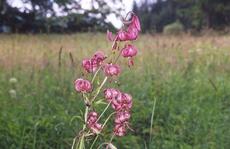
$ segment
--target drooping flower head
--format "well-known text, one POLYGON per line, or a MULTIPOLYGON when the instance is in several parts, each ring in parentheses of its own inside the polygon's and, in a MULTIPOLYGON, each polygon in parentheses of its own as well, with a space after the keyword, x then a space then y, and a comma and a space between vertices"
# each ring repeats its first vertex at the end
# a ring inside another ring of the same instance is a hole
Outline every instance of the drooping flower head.
POLYGON ((129 111, 123 110, 125 111, 120 111, 116 113, 115 122, 116 124, 120 124, 128 121, 129 120, 131 116, 129 111))
POLYGON ((114 131, 113 131, 116 136, 120 136, 120 137, 125 135, 126 133, 126 126, 123 124, 115 124, 114 131))
POLYGON ((124 57, 132 57, 136 56, 137 52, 138 52, 137 48, 132 45, 128 44, 130 45, 126 45, 122 50, 121 56, 122 55, 124 57))
POLYGON ((137 17, 134 13, 131 12, 127 14, 131 14, 131 19, 130 21, 124 20, 123 20, 125 25, 127 25, 127 29, 126 30, 124 29, 119 30, 115 36, 116 37, 113 37, 111 32, 107 31, 107 39, 110 41, 119 41, 136 40, 138 36, 138 35, 141 30, 140 22, 138 16, 137 17))
POLYGON ((104 72, 106 76, 110 76, 110 77, 114 76, 118 76, 120 74, 121 70, 120 66, 116 64, 106 64, 104 68, 104 72))
POLYGON ((92 132, 97 134, 101 132, 100 131, 102 130, 102 125, 101 124, 97 122, 98 118, 98 114, 95 112, 93 111, 89 113, 87 119, 87 125, 91 130, 92 132))
POLYGON ((92 59, 96 60, 98 66, 100 66, 102 63, 106 58, 105 54, 101 51, 97 51, 94 55, 92 59))
POLYGON ((97 70, 97 62, 95 60, 91 59, 85 59, 82 61, 82 65, 85 70, 89 73, 94 72, 97 70))
POLYGON ((105 89, 104 92, 105 99, 109 102, 110 102, 115 99, 117 98, 117 97, 120 93, 120 91, 116 89, 112 88, 107 88, 109 89, 105 89))
POLYGON ((75 79, 74 86, 75 84, 75 89, 76 91, 86 93, 91 92, 92 88, 92 87, 91 83, 87 80, 85 80, 81 78, 80 78, 76 80, 75 79))
POLYGON ((140 22, 138 16, 137 17, 134 13, 132 16, 131 22, 129 26, 129 28, 133 28, 137 29, 138 32, 142 31, 141 30, 140 22))
POLYGON ((112 101, 112 108, 117 111, 122 110, 130 110, 132 106, 132 96, 126 93, 119 93, 116 99, 115 97, 112 101))
POLYGON ((96 122, 97 120, 98 114, 95 112, 93 111, 89 113, 88 116, 87 120, 87 124, 90 125, 96 122))
POLYGON ((83 60, 82 63, 83 68, 89 73, 94 72, 101 66, 106 57, 103 52, 99 51, 97 51, 92 58, 89 59, 89 58, 83 60))
POLYGON ((121 31, 118 31, 117 36, 117 40, 121 41, 125 41, 128 40, 127 37, 127 32, 123 30, 119 30, 121 31))

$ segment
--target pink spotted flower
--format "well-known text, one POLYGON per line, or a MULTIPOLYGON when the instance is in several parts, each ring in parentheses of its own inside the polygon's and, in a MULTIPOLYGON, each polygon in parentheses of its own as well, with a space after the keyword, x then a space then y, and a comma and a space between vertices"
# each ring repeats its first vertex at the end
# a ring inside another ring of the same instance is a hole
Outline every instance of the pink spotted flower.
POLYGON ((101 51, 97 51, 94 55, 92 59, 94 59, 96 62, 99 67, 106 58, 105 54, 101 51))
POLYGON ((85 59, 82 61, 82 65, 83 67, 88 73, 95 72, 97 69, 98 68, 97 61, 96 61, 93 59, 87 59, 89 58, 85 59))
POLYGON ((109 102, 111 102, 117 98, 120 93, 120 91, 116 89, 112 88, 107 88, 109 89, 105 89, 104 92, 105 99, 109 102))
POLYGON ((91 130, 92 132, 97 134, 101 132, 102 128, 102 124, 101 124, 97 122, 98 118, 98 114, 95 112, 93 111, 89 113, 87 117, 87 125, 91 130))
POLYGON ((138 51, 137 48, 132 45, 128 44, 130 45, 126 45, 122 50, 121 55, 126 58, 128 58, 128 65, 130 66, 134 65, 133 58, 135 56, 136 56, 138 51))
POLYGON ((125 135, 126 133, 126 126, 123 124, 115 124, 114 131, 113 130, 114 134, 114 135, 119 136, 120 136, 120 137, 125 135))
POLYGON ((132 106, 132 97, 131 95, 127 93, 123 93, 120 91, 116 89, 112 88, 108 88, 104 90, 104 96, 106 100, 110 103, 111 103, 112 108, 114 109, 116 113, 114 123, 115 121, 114 134, 114 135, 119 136, 124 136, 126 133, 126 127, 127 127, 129 122, 128 122, 131 116, 130 111, 130 110, 132 106))
POLYGON ((132 57, 136 56, 137 52, 138 52, 137 48, 132 45, 128 44, 130 45, 126 45, 122 50, 122 51, 121 55, 126 58, 128 57, 132 57))
POLYGON ((103 52, 99 51, 97 51, 92 58, 88 58, 83 60, 82 63, 83 68, 89 73, 94 72, 101 66, 103 62, 106 58, 106 57, 103 52))
POLYGON ((92 87, 91 83, 87 80, 85 80, 81 78, 80 78, 76 80, 75 79, 74 86, 75 84, 75 89, 76 91, 86 93, 91 92, 92 88, 92 87))
POLYGON ((111 103, 112 103, 111 105, 114 110, 118 111, 123 109, 126 110, 130 110, 132 106, 132 96, 126 93, 121 93, 116 97, 118 98, 113 99, 111 103))
POLYGON ((121 70, 120 66, 116 64, 106 64, 104 67, 104 72, 106 76, 110 76, 110 77, 114 76, 118 76, 120 74, 121 70))
POLYGON ((116 124, 120 124, 126 122, 130 119, 131 116, 129 111, 123 110, 124 111, 120 111, 116 113, 115 122, 116 124))

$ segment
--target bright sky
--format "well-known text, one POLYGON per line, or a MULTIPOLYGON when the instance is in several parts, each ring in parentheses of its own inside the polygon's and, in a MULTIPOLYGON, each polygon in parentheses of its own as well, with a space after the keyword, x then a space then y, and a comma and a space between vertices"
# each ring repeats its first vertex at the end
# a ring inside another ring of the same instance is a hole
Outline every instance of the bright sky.
MULTIPOLYGON (((23 0, 8 0, 8 2, 11 6, 19 8, 23 11, 27 9, 30 10, 32 9, 31 5, 28 3, 26 4, 21 1, 23 0)), ((115 14, 110 14, 107 19, 108 19, 108 21, 112 23, 116 28, 120 28, 122 24, 121 20, 114 15, 115 14)), ((125 6, 122 6, 123 7, 125 8, 125 13, 124 11, 121 15, 123 16, 132 9, 133 4, 134 0, 122 0, 124 5, 125 6)), ((55 4, 53 6, 56 11, 56 14, 60 16, 63 15, 65 15, 58 6, 59 5, 55 4)), ((91 0, 85 0, 83 1, 82 2, 82 6, 86 9, 90 9, 90 4, 91 0)), ((113 8, 120 7, 122 7, 121 6, 121 5, 116 4, 112 6, 113 8)), ((143 1, 141 0, 135 0, 138 2, 143 1)), ((49 14, 46 15, 49 16, 49 14)))

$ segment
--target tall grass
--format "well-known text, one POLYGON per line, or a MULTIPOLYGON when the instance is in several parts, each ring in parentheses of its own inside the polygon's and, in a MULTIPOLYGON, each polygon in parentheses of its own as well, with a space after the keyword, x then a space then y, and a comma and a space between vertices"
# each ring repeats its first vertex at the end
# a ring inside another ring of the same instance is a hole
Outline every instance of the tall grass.
MULTIPOLYGON (((117 81, 117 85, 124 91, 132 94, 134 99, 134 107, 132 112, 131 125, 134 132, 130 131, 126 137, 122 138, 115 138, 115 143, 118 148, 131 148, 140 149, 145 148, 156 149, 160 148, 169 149, 173 149, 177 148, 186 149, 194 148, 199 149, 227 149, 230 145, 230 116, 230 46, 229 44, 230 36, 198 37, 194 37, 183 35, 179 37, 167 36, 158 36, 144 35, 135 43, 139 50, 139 56, 135 58, 135 64, 131 71, 125 71, 117 81), (154 116, 153 113, 153 104, 155 99, 157 99, 154 109, 154 116)), ((73 80, 82 73, 81 68, 81 59, 99 48, 106 53, 109 53, 108 48, 111 43, 107 43, 103 34, 89 34, 59 35, 0 35, 0 148, 7 148, 11 149, 20 148, 36 149, 41 148, 71 148, 72 141, 79 130, 82 122, 77 115, 82 115, 83 106, 81 99, 75 92, 73 88, 73 80), (17 78, 17 83, 9 82, 10 78, 17 78)), ((108 140, 110 136, 99 136, 99 140, 103 137, 108 140)), ((128 63, 125 60, 121 63, 128 63)), ((107 131, 108 135, 112 132, 107 131)))

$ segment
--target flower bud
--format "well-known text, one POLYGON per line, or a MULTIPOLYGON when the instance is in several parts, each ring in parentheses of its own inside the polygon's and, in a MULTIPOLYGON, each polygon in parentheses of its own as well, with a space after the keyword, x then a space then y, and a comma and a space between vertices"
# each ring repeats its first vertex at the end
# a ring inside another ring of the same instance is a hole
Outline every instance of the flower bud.
POLYGON ((137 49, 137 48, 131 45, 129 45, 125 46, 122 50, 121 55, 124 57, 131 57, 136 56, 138 50, 137 49))
POLYGON ((15 78, 13 77, 9 79, 9 81, 11 84, 15 84, 19 81, 15 78))
POLYGON ((85 93, 91 92, 92 88, 92 87, 91 83, 87 80, 85 80, 80 78, 78 79, 74 82, 75 88, 75 90, 79 92, 87 92, 85 93))
POLYGON ((106 149, 117 149, 112 143, 108 143, 108 146, 107 144, 106 149))
POLYGON ((16 99, 17 98, 17 94, 16 90, 12 89, 11 90, 10 88, 9 93, 11 97, 11 98, 15 98, 16 99))
POLYGON ((115 40, 115 36, 114 38, 112 32, 111 33, 108 29, 107 31, 107 39, 110 41, 114 41, 115 40))

